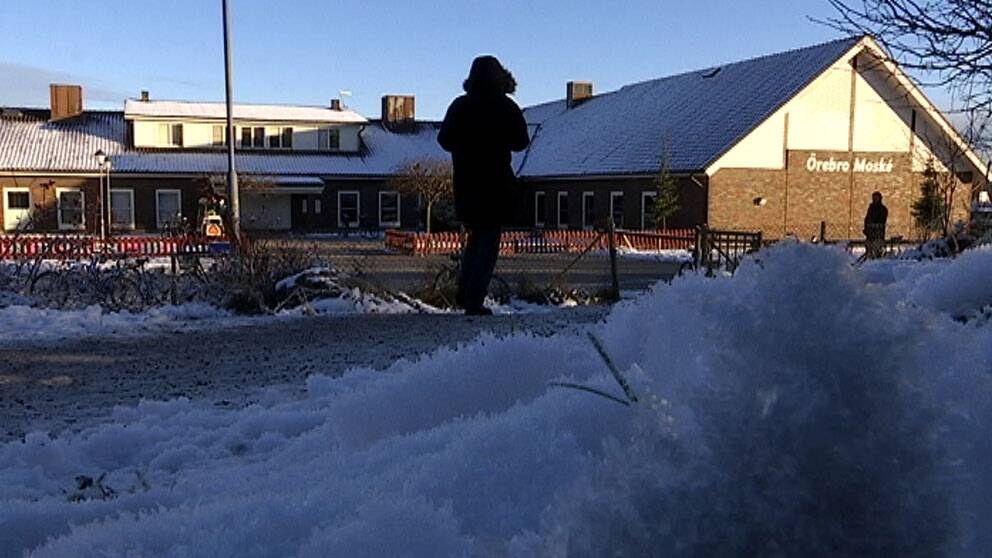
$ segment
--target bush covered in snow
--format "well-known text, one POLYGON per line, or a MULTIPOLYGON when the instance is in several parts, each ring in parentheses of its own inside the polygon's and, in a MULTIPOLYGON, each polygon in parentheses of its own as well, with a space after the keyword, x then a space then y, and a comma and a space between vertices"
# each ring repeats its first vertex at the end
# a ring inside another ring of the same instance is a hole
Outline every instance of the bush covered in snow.
POLYGON ((976 250, 949 262, 872 262, 858 269, 842 251, 805 245, 782 245, 743 265, 733 278, 684 277, 618 307, 596 332, 640 398, 629 408, 588 393, 548 386, 554 382, 570 382, 621 394, 585 336, 489 338, 413 361, 400 361, 385 371, 354 370, 341 378, 311 377, 305 398, 270 397, 246 409, 224 411, 182 400, 118 408, 111 423, 57 440, 40 433, 0 447, 0 535, 6 555, 64 556, 145 555, 453 556, 832 555, 981 555, 991 546, 992 458, 987 425, 992 422, 992 324, 977 317, 992 306, 987 280, 992 250, 976 250), (99 479, 98 492, 81 489, 79 478, 99 479))

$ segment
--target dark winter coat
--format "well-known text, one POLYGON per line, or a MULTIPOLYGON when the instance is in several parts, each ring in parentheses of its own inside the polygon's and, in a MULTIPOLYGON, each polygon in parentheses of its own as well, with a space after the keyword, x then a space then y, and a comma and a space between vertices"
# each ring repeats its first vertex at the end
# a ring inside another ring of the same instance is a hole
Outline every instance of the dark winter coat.
POLYGON ((864 220, 864 227, 863 232, 868 240, 881 240, 885 238, 885 230, 888 213, 886 206, 880 202, 876 204, 873 202, 868 207, 864 220))
POLYGON ((455 99, 448 109, 438 136, 440 146, 452 154, 455 207, 458 219, 470 227, 503 225, 513 218, 515 200, 513 185, 515 178, 511 162, 511 152, 524 150, 530 142, 527 127, 521 110, 515 102, 504 94, 478 93, 463 95, 455 99))

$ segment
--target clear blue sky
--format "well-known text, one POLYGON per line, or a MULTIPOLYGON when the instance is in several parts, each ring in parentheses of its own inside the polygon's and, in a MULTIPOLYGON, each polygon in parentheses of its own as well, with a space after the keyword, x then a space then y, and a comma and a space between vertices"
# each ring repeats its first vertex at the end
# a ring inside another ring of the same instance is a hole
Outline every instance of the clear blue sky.
MULTIPOLYGON (((624 84, 825 41, 839 34, 808 19, 832 14, 826 0, 699 0, 695 1, 509 0, 379 1, 365 0, 230 0, 233 15, 235 101, 324 105, 342 89, 354 93, 345 103, 368 116, 378 115, 380 96, 387 93, 416 94, 419 118, 441 117, 449 101, 457 94, 472 58, 481 53, 494 53, 514 72, 519 83, 518 102, 527 105, 562 97, 566 80, 593 80, 597 92, 615 89, 624 84)), ((47 106, 47 82, 56 81, 82 82, 88 108, 121 108, 124 96, 136 97, 142 88, 158 99, 224 100, 221 0, 92 0, 88 1, 3 0, 0 7, 0 105, 47 106)))

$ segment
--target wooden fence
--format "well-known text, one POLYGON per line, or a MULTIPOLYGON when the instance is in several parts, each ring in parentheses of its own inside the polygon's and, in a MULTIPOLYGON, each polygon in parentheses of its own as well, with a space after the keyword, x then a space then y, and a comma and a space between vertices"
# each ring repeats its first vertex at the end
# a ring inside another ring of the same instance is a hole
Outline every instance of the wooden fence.
MULTIPOLYGON (((593 250, 605 250, 609 249, 607 236, 595 231, 539 231, 507 231, 502 234, 500 245, 500 254, 515 254, 572 253, 584 251, 594 242, 593 250)), ((429 234, 416 232, 390 230, 385 233, 385 246, 404 253, 416 255, 436 255, 455 254, 462 250, 465 234, 450 232, 429 234)), ((691 229, 668 229, 655 231, 616 231, 617 247, 641 251, 682 250, 692 250, 695 244, 695 231, 691 229)))
POLYGON ((155 257, 179 254, 204 254, 222 251, 227 242, 208 241, 199 237, 118 236, 102 240, 97 237, 86 235, 12 235, 0 237, 0 259, 35 258, 39 257, 47 259, 76 259, 99 255, 131 257, 155 257))

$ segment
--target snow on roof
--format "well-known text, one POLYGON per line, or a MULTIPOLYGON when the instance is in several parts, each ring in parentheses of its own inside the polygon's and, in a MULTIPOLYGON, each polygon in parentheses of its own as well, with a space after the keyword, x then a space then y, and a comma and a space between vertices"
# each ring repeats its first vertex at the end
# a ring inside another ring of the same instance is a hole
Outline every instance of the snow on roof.
MULTIPOLYGON (((699 171, 725 152, 861 40, 853 37, 791 51, 626 86, 618 90, 596 96, 569 110, 562 99, 525 109, 532 138, 530 149, 513 157, 520 175, 528 178, 644 174, 657 173, 662 156, 667 156, 674 171, 699 171)), ((0 115, 0 170, 41 171, 97 171, 92 155, 99 148, 112 156, 116 173, 202 174, 226 172, 226 154, 220 151, 136 151, 125 148, 125 119, 137 116, 223 118, 224 104, 127 100, 124 112, 87 112, 80 117, 57 123, 47 123, 47 111, 25 110, 23 116, 0 115)), ((423 122, 413 134, 392 133, 375 120, 363 128, 361 154, 239 151, 235 160, 239 171, 266 175, 387 176, 406 160, 424 157, 449 158, 436 142, 437 125, 423 122)), ((235 105, 235 117, 242 119, 369 123, 364 117, 350 111, 335 111, 328 108, 267 105, 235 105)))
MULTIPOLYGON (((24 110, 0 116, 0 171, 81 172, 97 172, 98 168, 93 156, 100 149, 112 157, 114 173, 210 174, 226 172, 226 151, 140 151, 127 149, 125 145, 125 118, 122 112, 87 112, 78 118, 52 123, 47 121, 48 111, 24 110)), ((380 122, 374 121, 365 126, 361 134, 363 147, 359 154, 300 152, 238 151, 235 164, 239 172, 266 175, 367 176, 387 176, 407 160, 423 157, 449 158, 437 143, 437 124, 428 122, 418 123, 417 130, 410 133, 394 133, 384 128, 380 122)))
POLYGON ((571 109, 566 109, 564 100, 533 106, 524 111, 529 124, 540 125, 519 174, 525 177, 632 174, 658 173, 662 156, 666 154, 674 171, 698 171, 739 141, 768 116, 858 43, 860 37, 851 37, 809 47, 626 86, 616 91, 596 96, 571 109))
POLYGON ((71 119, 55 122, 48 122, 49 114, 48 110, 23 109, 5 111, 0 118, 0 170, 54 171, 65 172, 97 172, 99 168, 93 155, 100 149, 113 158, 124 151, 125 124, 120 112, 87 111, 82 115, 71 119))
MULTIPOLYGON (((234 104, 234 118, 241 120, 337 123, 367 123, 368 119, 351 110, 335 110, 328 107, 248 104, 234 104)), ((214 102, 159 101, 145 101, 126 99, 124 113, 126 119, 146 117, 163 118, 191 118, 222 119, 226 118, 226 103, 214 102)))

